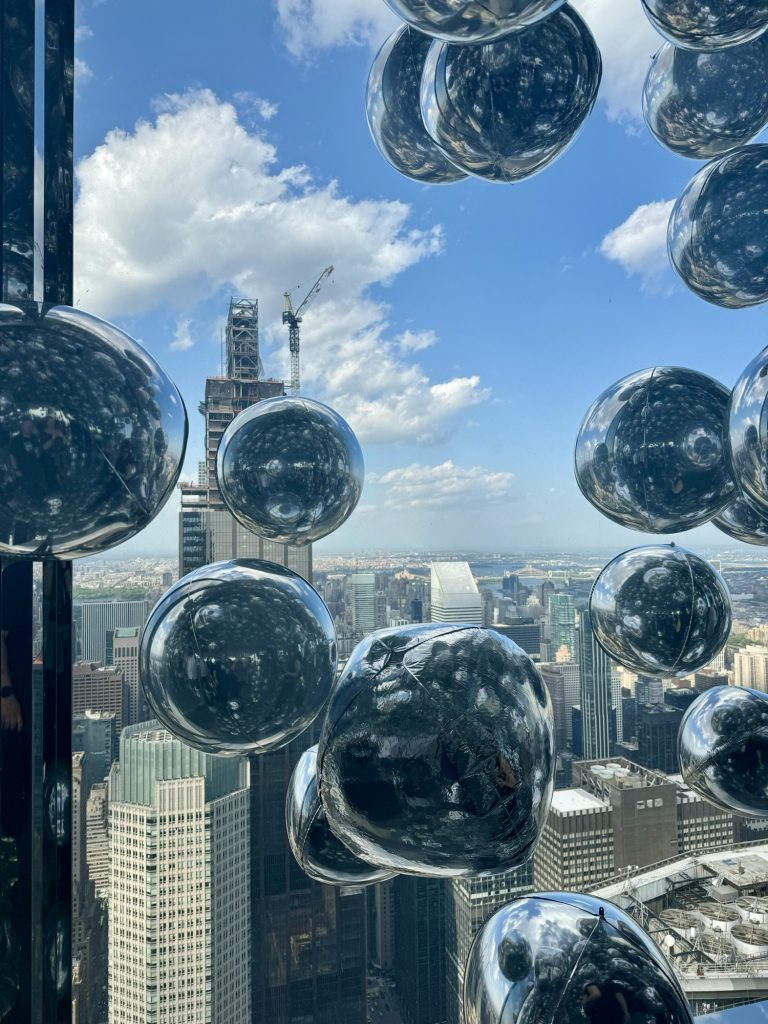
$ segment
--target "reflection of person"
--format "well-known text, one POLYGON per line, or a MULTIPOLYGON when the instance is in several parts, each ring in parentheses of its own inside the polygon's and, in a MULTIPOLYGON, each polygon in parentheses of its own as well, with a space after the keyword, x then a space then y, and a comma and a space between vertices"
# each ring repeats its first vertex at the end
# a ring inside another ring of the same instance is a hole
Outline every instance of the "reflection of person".
POLYGON ((46 418, 41 439, 41 460, 49 491, 56 491, 60 488, 62 475, 65 468, 67 449, 67 440, 56 418, 50 415, 46 418))
POLYGON ((9 459, 13 473, 29 496, 38 497, 42 494, 44 487, 44 478, 40 458, 40 445, 38 432, 33 419, 27 416, 20 421, 19 431, 13 435, 8 447, 9 459))
POLYGON ((11 677, 6 644, 7 631, 1 631, 0 636, 0 728, 20 731, 23 724, 21 709, 18 698, 14 690, 11 677))
POLYGON ((621 991, 614 986, 610 982, 599 984, 593 982, 584 986, 580 1000, 584 1014, 592 1024, 626 1024, 630 1019, 626 1001, 621 991))

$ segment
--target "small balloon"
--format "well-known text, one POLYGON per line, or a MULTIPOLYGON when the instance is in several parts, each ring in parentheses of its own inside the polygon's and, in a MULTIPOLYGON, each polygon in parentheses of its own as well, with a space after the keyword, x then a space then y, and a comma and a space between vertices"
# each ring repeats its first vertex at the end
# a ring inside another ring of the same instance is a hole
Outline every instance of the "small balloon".
POLYGON ((640 674, 682 677, 708 665, 724 647, 730 634, 732 620, 730 598, 724 581, 712 565, 692 553, 672 544, 641 547, 626 552, 611 561, 598 576, 590 597, 589 607, 594 635, 605 652, 622 666, 640 674))
POLYGON ((316 745, 305 752, 296 764, 288 786, 286 801, 286 825, 289 842, 297 863, 310 878, 318 882, 343 886, 364 886, 393 877, 393 873, 365 862, 350 852, 330 830, 319 796, 316 771, 317 749, 316 745))
POLYGON ((768 515, 768 422, 766 418, 766 403, 768 399, 768 347, 751 361, 740 376, 732 392, 730 408, 729 439, 731 465, 735 480, 742 492, 764 515, 768 515))
POLYGON ((496 182, 515 182, 537 173, 563 153, 572 143, 594 106, 602 74, 601 56, 591 32, 575 10, 567 4, 541 22, 490 43, 475 47, 434 41, 428 53, 422 78, 421 97, 422 116, 428 133, 449 160, 465 172, 496 182))
POLYGON ((285 746, 312 723, 328 698, 336 669, 336 639, 332 618, 318 594, 300 575, 285 567, 257 560, 236 560, 207 565, 183 577, 164 595, 152 611, 143 632, 140 647, 140 672, 144 693, 156 717, 178 739, 207 753, 233 755, 268 752, 285 746))
POLYGON ((712 524, 724 533, 734 539, 746 544, 768 546, 768 509, 762 509, 742 492, 730 505, 712 520, 712 524))
POLYGON ((768 301, 768 145, 758 144, 740 148, 708 164, 694 176, 674 206, 668 228, 668 250, 673 267, 686 285, 702 299, 724 308, 746 308, 768 301))
POLYGON ((678 736, 678 749, 680 768, 685 783, 702 797, 726 811, 741 815, 765 818, 768 814, 768 697, 764 693, 743 687, 720 686, 709 689, 694 702, 684 716, 678 736))
POLYGON ((614 905, 596 897, 572 893, 540 893, 519 899, 499 909, 484 923, 474 939, 465 968, 463 998, 464 1024, 577 1024, 584 1021, 664 1020, 665 1024, 693 1024, 685 994, 659 948, 634 920, 614 905))
POLYGON ((419 32, 446 42, 463 43, 476 43, 492 41, 510 33, 529 26, 547 17, 563 5, 564 0, 461 0, 385 0, 389 7, 401 18, 419 32))
POLYGON ((151 522, 173 493, 179 477, 187 439, 187 414, 181 396, 166 374, 143 348, 118 328, 81 310, 59 305, 40 313, 0 304, 0 466, 4 472, 0 500, 0 555, 69 559, 100 553, 133 537, 151 522))
POLYGON ((575 456, 576 479, 584 496, 609 519, 629 528, 660 534, 680 532, 708 522, 731 502, 736 493, 727 458, 729 392, 722 384, 696 371, 674 367, 656 367, 632 373, 607 389, 588 410, 577 437, 575 456))
POLYGON ((219 442, 216 466, 218 486, 231 513, 248 529, 272 541, 302 545, 319 540, 340 527, 352 513, 360 498, 364 476, 363 456, 358 441, 348 424, 331 408, 310 399, 293 397, 277 397, 260 402, 247 408, 230 423, 219 442))
POLYGON ((643 96, 643 106, 646 123, 659 142, 678 156, 708 160, 748 143, 768 125, 768 33, 750 42, 713 53, 698 53, 680 49, 668 43, 663 45, 653 60, 646 79, 643 96))
POLYGON ((367 119, 373 139, 384 158, 399 172, 419 182, 433 184, 451 183, 464 179, 467 175, 450 163, 427 133, 422 118, 420 106, 420 88, 425 59, 431 43, 430 39, 406 25, 395 31, 384 44, 375 60, 369 77, 367 91, 367 119))
POLYGON ((642 0, 645 13, 658 32, 674 45, 693 50, 715 50, 747 42, 757 37, 768 28, 768 0, 660 0, 642 0))
POLYGON ((423 876, 448 877, 510 870, 530 858, 546 820, 553 786, 554 762, 552 709, 546 688, 529 657, 513 642, 491 630, 470 626, 442 624, 403 627, 375 632, 355 648, 333 692, 321 734, 317 759, 320 795, 331 829, 353 853, 365 860, 394 871, 423 876))

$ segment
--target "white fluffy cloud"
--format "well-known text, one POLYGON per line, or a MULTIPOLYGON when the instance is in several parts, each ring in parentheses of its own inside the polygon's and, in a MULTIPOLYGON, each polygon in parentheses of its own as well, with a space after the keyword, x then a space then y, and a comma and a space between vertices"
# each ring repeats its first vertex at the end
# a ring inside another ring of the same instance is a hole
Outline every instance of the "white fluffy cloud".
POLYGON ((513 496, 514 473, 490 470, 481 466, 467 467, 457 466, 451 459, 434 466, 415 464, 406 467, 393 469, 381 474, 368 474, 367 483, 387 488, 383 507, 394 509, 410 509, 459 506, 467 508, 486 506, 489 502, 507 499, 513 496))
POLYGON ((602 241, 600 251, 606 258, 621 264, 628 275, 639 275, 643 280, 644 288, 653 289, 658 287, 662 276, 669 266, 666 244, 667 227, 674 201, 659 201, 639 206, 626 221, 610 232, 602 241))
POLYGON ((298 56, 305 56, 312 51, 331 46, 351 44, 374 45, 382 41, 398 25, 398 20, 382 0, 276 0, 277 13, 289 51, 298 56))
MULTIPOLYGON (((397 201, 352 200, 340 194, 336 185, 317 186, 304 166, 280 167, 275 147, 260 134, 249 132, 239 120, 237 109, 206 90, 164 99, 153 122, 140 121, 132 132, 114 131, 77 167, 78 197, 76 209, 76 297, 92 310, 106 316, 133 315, 174 302, 184 316, 201 302, 226 291, 260 299, 264 335, 286 348, 279 316, 284 288, 302 280, 308 289, 322 267, 332 262, 336 266, 335 280, 324 287, 302 329, 302 374, 311 391, 333 402, 367 441, 431 440, 445 435, 460 412, 488 397, 476 375, 432 382, 399 338, 389 338, 386 306, 369 295, 370 286, 389 283, 406 269, 441 251, 440 227, 417 230, 409 225, 410 207, 397 201)), ((410 332, 411 351, 432 340, 431 332, 410 332)))
POLYGON ((194 341, 191 331, 191 320, 187 318, 183 318, 177 321, 174 337, 169 346, 171 351, 184 351, 188 350, 194 346, 194 341))

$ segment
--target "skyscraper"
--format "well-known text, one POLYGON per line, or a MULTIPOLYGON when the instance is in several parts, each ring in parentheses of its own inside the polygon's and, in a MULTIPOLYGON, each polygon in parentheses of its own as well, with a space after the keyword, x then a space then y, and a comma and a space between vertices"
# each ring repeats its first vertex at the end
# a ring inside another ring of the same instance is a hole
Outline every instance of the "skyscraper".
POLYGON ((612 745, 615 740, 615 719, 612 714, 614 685, 610 660, 594 638, 588 610, 579 611, 579 636, 580 704, 582 712, 582 730, 583 758, 588 761, 612 756, 612 745))
POLYGON ((149 600, 101 600, 77 599, 74 605, 73 613, 76 632, 77 654, 78 660, 108 664, 107 655, 107 632, 118 628, 143 627, 149 615, 150 605, 149 600))
POLYGON ((570 594, 562 593, 553 593, 549 600, 550 636, 553 657, 563 647, 567 648, 570 655, 570 660, 574 662, 578 654, 576 638, 576 628, 575 607, 573 598, 570 594))
POLYGON ((102 782, 107 778, 113 762, 118 758, 118 739, 117 716, 113 713, 88 709, 83 714, 73 715, 72 734, 72 752, 83 752, 85 756, 83 771, 83 802, 84 806, 95 783, 102 782))
POLYGON ((154 722, 126 728, 121 737, 119 762, 113 767, 109 784, 110 911, 109 916, 109 1024, 187 1020, 208 1024, 250 1024, 250 897, 249 799, 246 764, 243 760, 210 756, 186 746, 154 722))
POLYGON ((351 599, 353 630, 356 636, 362 637, 376 630, 375 579, 375 573, 356 573, 350 575, 348 579, 348 587, 351 599))
POLYGON ((128 700, 127 689, 124 683, 122 670, 113 668, 105 668, 97 663, 87 662, 78 662, 73 665, 72 716, 84 716, 88 710, 115 716, 115 724, 118 734, 127 722, 128 700))
POLYGON ((482 603, 480 594, 467 562, 433 562, 431 566, 431 612, 432 622, 462 623, 482 625, 482 603))
POLYGON ((447 1024, 446 999, 447 950, 445 925, 446 907, 446 895, 450 890, 450 882, 442 879, 424 878, 402 875, 395 877, 395 955, 394 974, 403 1018, 406 1024, 447 1024))
POLYGON ((142 694, 139 677, 139 637, 140 631, 138 627, 132 627, 112 630, 110 639, 111 651, 111 664, 117 669, 121 670, 128 694, 128 724, 136 724, 144 718, 142 694))

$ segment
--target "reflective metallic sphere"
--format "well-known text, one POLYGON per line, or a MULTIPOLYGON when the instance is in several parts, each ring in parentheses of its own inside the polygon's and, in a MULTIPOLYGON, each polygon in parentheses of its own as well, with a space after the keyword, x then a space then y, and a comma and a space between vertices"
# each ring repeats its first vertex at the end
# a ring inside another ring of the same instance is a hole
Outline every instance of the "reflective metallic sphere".
POLYGON ((475 43, 492 41, 511 32, 529 26, 550 15, 563 4, 564 0, 487 0, 385 0, 389 7, 401 18, 420 32, 443 41, 459 43, 475 43))
POLYGON ((420 90, 423 67, 431 42, 429 38, 405 25, 394 32, 382 47, 372 67, 367 87, 367 119, 374 141, 385 159, 399 172, 417 181, 433 184, 451 183, 465 178, 466 174, 450 163, 429 136, 423 123, 420 106, 420 90))
POLYGON ((720 686, 708 690, 691 705, 683 719, 678 736, 678 753, 681 772, 686 784, 706 799, 723 809, 738 814, 763 818, 768 816, 768 697, 763 693, 742 687, 720 686))
POLYGON ((471 626, 439 624, 397 628, 375 632, 356 647, 332 694, 317 751, 320 794, 330 827, 350 850, 368 862, 408 874, 449 877, 502 871, 522 864, 531 856, 545 822, 551 799, 554 772, 553 719, 548 693, 530 659, 515 643, 493 631, 471 626))
POLYGON ((313 746, 303 754, 295 767, 289 783, 286 800, 286 823, 288 838, 295 858, 302 870, 315 881, 343 886, 360 886, 382 881, 393 876, 393 872, 382 869, 365 862, 350 852, 330 830, 320 800, 316 774, 317 746, 313 746))
POLYGON ((768 516, 768 348, 766 348, 745 368, 733 390, 730 405, 730 455, 733 474, 744 495, 768 516))
POLYGON ((70 558, 100 553, 130 538, 149 524, 173 492, 180 473, 187 437, 187 415, 179 392, 151 356, 118 328, 83 311, 63 306, 52 307, 43 315, 0 304, 0 463, 3 485, 0 495, 0 555, 70 558))
POLYGON ((316 401, 295 397, 278 397, 259 402, 240 413, 226 429, 219 444, 216 467, 218 483, 223 498, 232 514, 248 529, 272 541, 301 545, 316 541, 330 534, 344 523, 358 503, 364 481, 364 463, 359 443, 348 424, 332 409, 316 401))
POLYGON ((768 145, 760 144, 740 148, 706 165, 691 181, 675 204, 668 227, 668 248, 671 262, 684 283, 700 297, 711 303, 728 308, 744 308, 768 301, 768 145))
POLYGON ((208 753, 238 755, 279 749, 300 734, 318 715, 328 697, 336 669, 336 643, 332 618, 317 592, 294 571, 265 561, 236 560, 207 565, 180 579, 155 606, 144 629, 140 649, 140 672, 145 695, 157 719, 180 740, 208 753))
POLYGON ((568 4, 546 19, 525 30, 481 46, 471 46, 433 42, 426 59, 421 88, 421 110, 428 133, 452 163, 468 173, 496 182, 516 182, 541 170, 567 150, 595 104, 602 72, 601 54, 586 24, 568 4))
POLYGON ((712 520, 712 524, 729 536, 744 543, 763 546, 768 545, 768 509, 762 509, 742 492, 727 508, 712 520))
POLYGON ((731 606, 728 590, 720 574, 707 562, 690 552, 672 545, 653 545, 627 551, 611 561, 596 579, 590 598, 590 615, 595 638, 608 655, 620 664, 637 673, 683 677, 709 664, 725 646, 731 630, 731 606))
POLYGON ((599 397, 586 414, 576 442, 575 461, 576 478, 583 495, 608 518, 629 528, 660 534, 680 532, 708 522, 731 502, 736 493, 727 459, 729 391, 720 383, 696 371, 673 367, 657 367, 635 372, 612 385, 599 397))
POLYGON ((768 123, 768 32, 749 43, 710 53, 699 53, 680 49, 668 43, 664 44, 653 60, 645 82, 643 104, 646 123, 659 142, 679 156, 708 160, 750 142, 768 123))
POLYGON ((676 46, 694 50, 716 50, 753 40, 768 28, 768 0, 672 0, 642 0, 644 10, 654 27, 668 40, 676 46))
POLYGON ((685 995, 659 948, 634 920, 614 905, 595 897, 572 893, 543 893, 521 898, 501 908, 487 920, 475 937, 466 965, 463 1000, 465 1024, 582 1024, 586 1022, 663 1022, 667 1024, 693 1024, 685 995))

